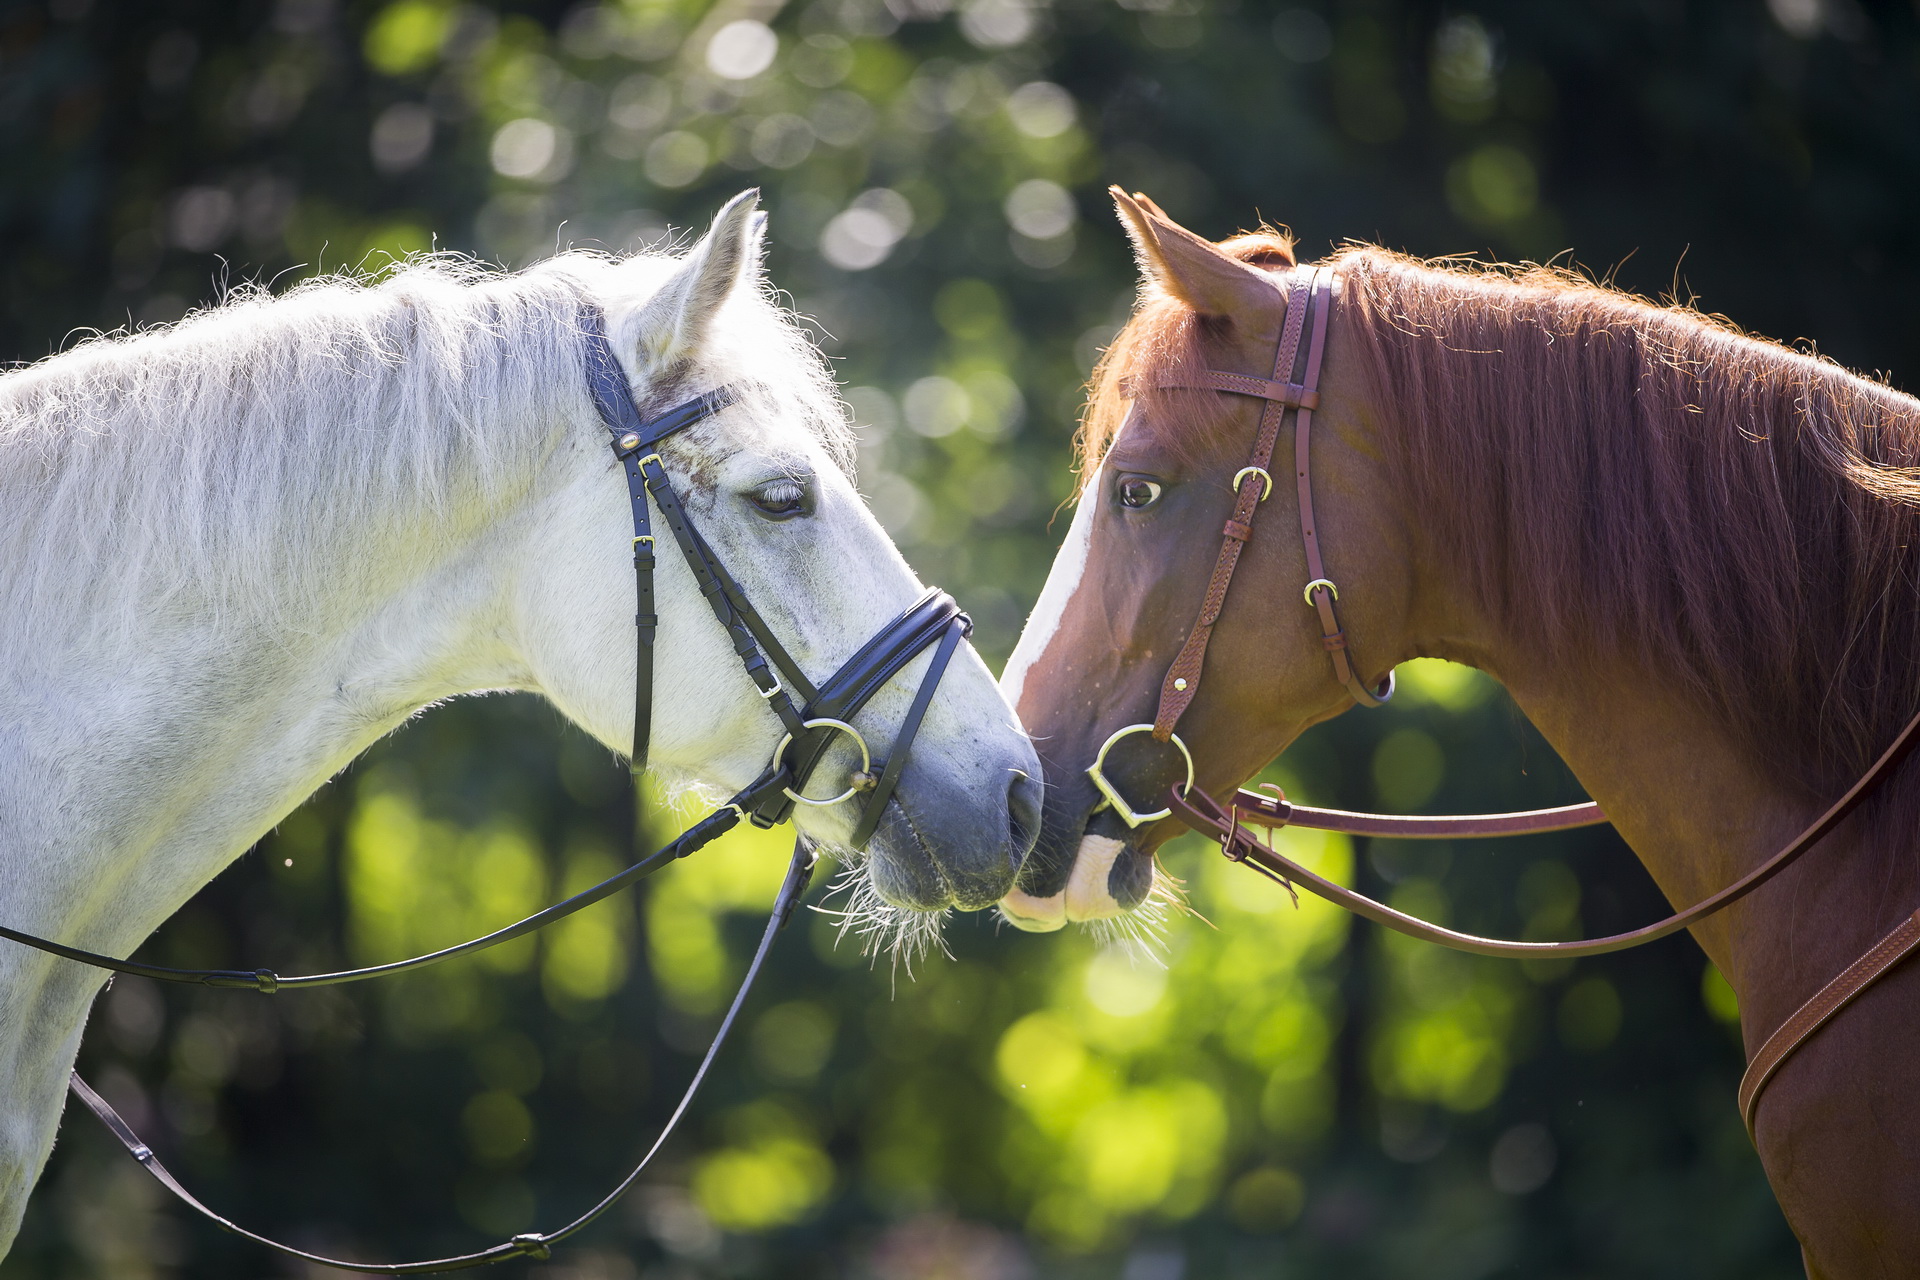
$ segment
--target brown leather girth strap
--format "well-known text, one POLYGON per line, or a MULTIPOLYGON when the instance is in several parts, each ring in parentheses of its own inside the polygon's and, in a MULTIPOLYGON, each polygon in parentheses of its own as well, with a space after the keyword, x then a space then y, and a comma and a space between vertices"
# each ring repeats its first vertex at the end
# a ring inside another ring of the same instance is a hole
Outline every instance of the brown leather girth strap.
POLYGON ((1805 1003, 1769 1037, 1749 1063, 1739 1086, 1738 1103, 1751 1140, 1754 1136, 1758 1104, 1765 1087, 1788 1058, 1826 1024, 1869 987, 1920 947, 1920 911, 1916 911, 1805 1003))
POLYGON ((1184 796, 1176 784, 1172 791, 1172 816, 1221 843, 1223 853, 1231 860, 1244 862, 1290 888, 1296 885, 1385 927, 1432 943, 1478 954, 1521 957, 1581 957, 1627 949, 1671 935, 1739 900, 1784 870, 1837 826, 1920 744, 1920 715, 1915 715, 1860 780, 1788 844, 1736 882, 1691 907, 1654 924, 1625 933, 1590 940, 1566 942, 1532 942, 1492 939, 1456 932, 1410 916, 1318 875, 1258 841, 1233 812, 1197 788, 1184 796))
POLYGON ((1153 739, 1165 743, 1198 690, 1211 633, 1221 613, 1241 551, 1250 538, 1257 509, 1271 487, 1270 462, 1286 412, 1315 392, 1311 384, 1296 390, 1284 383, 1296 363, 1309 302, 1322 269, 1313 276, 1292 279, 1272 381, 1208 370, 1201 388, 1251 394, 1265 401, 1247 468, 1239 472, 1234 509, 1223 527, 1223 541, 1195 626, 1165 675, 1152 731, 1153 739), (1267 395, 1276 390, 1288 398, 1267 395))

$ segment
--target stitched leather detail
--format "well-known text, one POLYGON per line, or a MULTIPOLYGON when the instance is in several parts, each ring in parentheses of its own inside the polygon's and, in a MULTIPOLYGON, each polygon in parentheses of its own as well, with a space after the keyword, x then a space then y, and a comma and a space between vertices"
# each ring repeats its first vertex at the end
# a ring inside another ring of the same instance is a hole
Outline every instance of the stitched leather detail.
MULTIPOLYGON (((1202 370, 1190 374, 1169 376, 1153 384, 1154 390, 1210 390, 1250 396, 1275 402, 1288 407, 1319 408, 1318 391, 1302 384, 1258 377, 1253 375, 1216 370, 1202 370)), ((1133 379, 1124 379, 1121 384, 1122 396, 1133 397, 1137 384, 1133 379)))
POLYGON ((1766 1086, 1794 1052, 1871 985, 1920 947, 1920 910, 1916 911, 1805 1003, 1770 1035, 1750 1062, 1739 1087, 1739 1106, 1751 1140, 1754 1135, 1758 1104, 1766 1086))

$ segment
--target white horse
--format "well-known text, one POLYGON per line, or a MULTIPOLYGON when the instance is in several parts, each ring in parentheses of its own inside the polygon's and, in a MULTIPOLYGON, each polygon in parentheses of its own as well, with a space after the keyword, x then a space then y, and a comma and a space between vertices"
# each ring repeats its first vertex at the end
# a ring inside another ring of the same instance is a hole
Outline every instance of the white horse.
MULTIPOLYGON (((750 192, 734 199, 684 257, 566 254, 510 277, 439 259, 398 267, 374 285, 342 278, 305 284, 281 299, 252 293, 165 330, 95 340, 0 379, 0 925, 120 957, 364 748, 434 701, 484 690, 533 690, 615 751, 632 742, 635 650, 628 494, 583 374, 582 304, 599 304, 639 405, 657 409, 728 383, 740 401, 663 446, 669 472, 696 525, 803 668, 820 680, 920 594, 920 583, 857 496, 846 428, 825 364, 761 284, 759 215, 750 192)), ((872 888, 896 907, 985 907, 1006 892, 1039 827, 1039 762, 985 666, 966 648, 941 683, 870 856, 872 888)), ((733 792, 762 772, 781 733, 681 560, 662 539, 652 757, 656 766, 733 792)), ((102 972, 0 940, 0 1257, 54 1141, 65 1082, 102 972)), ((863 711, 887 742, 928 662, 924 654, 863 711)), ((801 809, 800 828, 828 845, 850 833, 847 809, 801 809)))

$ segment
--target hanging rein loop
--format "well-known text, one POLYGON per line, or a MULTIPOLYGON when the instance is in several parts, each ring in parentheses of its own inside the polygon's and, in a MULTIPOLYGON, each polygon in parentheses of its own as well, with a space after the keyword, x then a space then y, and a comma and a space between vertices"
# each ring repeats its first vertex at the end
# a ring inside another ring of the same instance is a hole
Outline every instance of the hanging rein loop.
MULTIPOLYGON (((0 926, 0 937, 93 967, 169 982, 267 993, 341 984, 416 970, 521 938, 618 892, 672 861, 689 855, 745 820, 766 828, 790 818, 796 804, 833 805, 866 795, 848 844, 862 850, 871 839, 900 780, 932 697, 961 642, 971 634, 971 621, 947 593, 930 588, 816 688, 693 525, 670 482, 659 447, 665 440, 734 404, 736 395, 725 387, 702 394, 650 420, 642 418, 607 338, 601 310, 585 305, 580 316, 589 391, 627 476, 634 532, 636 659, 632 769, 640 773, 648 756, 653 695, 655 541, 650 507, 657 504, 698 585, 757 689, 785 730, 763 775, 659 850, 574 896, 479 938, 401 961, 332 973, 284 977, 270 970, 196 970, 147 965, 84 950, 0 926), (892 680, 929 648, 934 650, 885 762, 875 762, 853 718, 892 680), (845 792, 825 802, 805 797, 803 789, 843 733, 855 741, 862 763, 845 792)), ((816 861, 810 843, 802 836, 751 963, 709 1049, 658 1137, 631 1172, 587 1212, 554 1232, 522 1234, 478 1253, 418 1262, 375 1264, 328 1258, 262 1237, 215 1213, 189 1192, 105 1099, 73 1072, 69 1087, 144 1168, 180 1201, 220 1228, 290 1257, 346 1271, 394 1275, 461 1270, 524 1257, 546 1259, 555 1245, 601 1217, 633 1184, 679 1125, 730 1033, 773 944, 803 896, 816 861)))
POLYGON ((246 1229, 210 1209, 179 1182, 117 1111, 74 1072, 70 1077, 70 1089, 116 1137, 132 1157, 180 1201, 219 1228, 279 1254, 337 1270, 380 1275, 403 1275, 458 1271, 496 1264, 522 1257, 547 1260, 553 1246, 581 1231, 608 1212, 639 1178, 665 1144, 692 1103, 733 1028, 779 932, 784 928, 805 892, 815 861, 810 844, 798 839, 788 872, 748 969, 708 1049, 666 1124, 636 1165, 598 1202, 566 1225, 549 1232, 527 1232, 480 1251, 438 1259, 382 1264, 333 1258, 299 1249, 246 1229))

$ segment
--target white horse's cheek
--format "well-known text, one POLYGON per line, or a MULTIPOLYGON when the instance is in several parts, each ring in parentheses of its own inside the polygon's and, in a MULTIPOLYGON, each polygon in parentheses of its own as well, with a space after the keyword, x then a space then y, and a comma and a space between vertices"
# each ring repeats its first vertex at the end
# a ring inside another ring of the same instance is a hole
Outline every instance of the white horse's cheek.
POLYGON ((1067 605, 1077 590, 1083 575, 1090 545, 1094 503, 1083 493, 1067 535, 1021 637, 1007 663, 1000 685, 1009 704, 1018 707, 1026 675, 1047 649, 1059 627, 1067 605))

